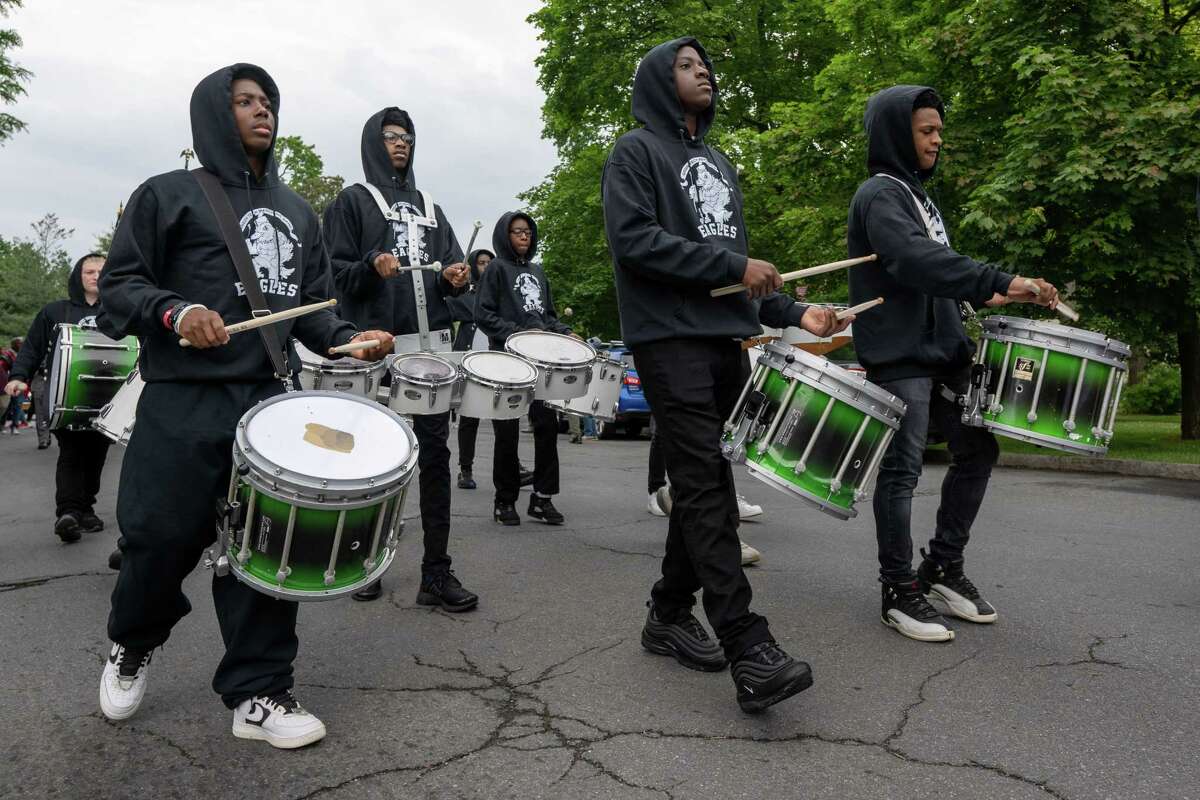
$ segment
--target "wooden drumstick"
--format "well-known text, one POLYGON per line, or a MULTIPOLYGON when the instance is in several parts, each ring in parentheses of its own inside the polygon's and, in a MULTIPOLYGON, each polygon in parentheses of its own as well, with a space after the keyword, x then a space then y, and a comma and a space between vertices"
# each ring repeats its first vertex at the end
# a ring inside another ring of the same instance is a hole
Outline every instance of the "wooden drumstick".
POLYGON ((328 352, 332 355, 348 353, 364 349, 370 349, 379 346, 381 342, 375 339, 369 339, 356 342, 351 342, 338 346, 331 347, 328 352))
MULTIPOLYGON (((820 274, 827 273, 859 264, 877 260, 878 256, 873 254, 862 257, 847 259, 781 274, 781 278, 785 283, 794 280, 820 274)), ((746 287, 742 284, 736 284, 709 291, 711 297, 719 297, 734 294, 746 291, 746 287)))
MULTIPOLYGON (((1060 299, 1057 304, 1055 310, 1063 316, 1074 322, 1079 321, 1079 314, 1066 304, 1060 299)), ((1027 279, 1025 281, 1027 287, 1034 292, 1034 294, 1040 296, 1041 290, 1039 286, 1031 280, 1027 279)))
POLYGON ((839 321, 844 319, 849 316, 858 314, 868 309, 881 304, 885 301, 883 297, 878 297, 874 299, 837 312, 836 317, 839 321))
MULTIPOLYGON (((225 332, 231 335, 311 313, 337 305, 337 299, 330 299, 326 301, 306 305, 266 315, 230 325, 225 326, 225 332)), ((193 344, 185 338, 181 338, 178 343, 182 347, 189 347, 193 344)))

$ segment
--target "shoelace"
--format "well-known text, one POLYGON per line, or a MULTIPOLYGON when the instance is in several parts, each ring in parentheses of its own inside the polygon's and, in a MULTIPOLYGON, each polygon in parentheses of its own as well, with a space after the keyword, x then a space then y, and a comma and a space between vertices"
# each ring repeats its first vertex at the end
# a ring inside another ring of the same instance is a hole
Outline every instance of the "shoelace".
POLYGON ((152 651, 141 652, 122 648, 116 663, 118 676, 122 680, 130 681, 136 678, 150 661, 152 651), (128 669, 132 667, 132 672, 128 669))
POLYGON ((960 571, 954 572, 944 571, 944 576, 947 584, 958 593, 972 600, 977 600, 982 596, 972 582, 960 571))
POLYGON ((918 586, 914 582, 913 586, 897 586, 892 588, 897 595, 897 604, 904 613, 913 618, 922 621, 938 618, 940 615, 928 601, 918 586))
POLYGON ((276 708, 286 714, 300 709, 300 705, 293 695, 290 689, 286 689, 262 698, 268 704, 276 708))
POLYGON ((744 657, 756 660, 769 666, 773 666, 782 662, 786 659, 786 655, 778 645, 772 641, 766 641, 752 647, 746 652, 744 657))

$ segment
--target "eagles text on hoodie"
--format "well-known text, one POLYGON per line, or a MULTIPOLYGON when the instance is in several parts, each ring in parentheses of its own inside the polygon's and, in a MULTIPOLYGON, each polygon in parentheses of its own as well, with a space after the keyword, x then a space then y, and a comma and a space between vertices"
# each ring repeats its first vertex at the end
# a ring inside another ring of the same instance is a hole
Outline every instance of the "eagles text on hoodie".
POLYGON ((64 323, 78 324, 84 327, 95 327, 95 319, 99 309, 99 304, 88 305, 81 278, 83 263, 90 258, 104 258, 96 254, 89 254, 79 259, 75 264, 68 278, 68 298, 49 303, 41 309, 32 322, 22 347, 10 373, 10 378, 28 383, 30 377, 44 368, 49 368, 52 358, 52 350, 57 342, 57 325, 64 323))
MULTIPOLYGON (((226 345, 202 349, 178 347, 179 337, 164 325, 163 314, 178 302, 200 303, 219 314, 227 325, 251 318, 251 308, 212 211, 197 181, 188 171, 177 170, 147 179, 133 194, 118 225, 100 282, 101 300, 97 325, 109 336, 136 335, 142 340, 140 371, 145 381, 253 381, 271 379, 275 372, 259 334, 234 335, 226 345)), ((231 86, 236 77, 256 80, 270 99, 278 130, 280 100, 277 85, 263 69, 250 64, 234 64, 203 78, 192 94, 190 109, 193 145, 202 166, 219 178, 237 216, 269 309, 279 311, 331 298, 333 285, 318 220, 308 203, 279 180, 271 144, 263 179, 253 176, 233 118, 231 86)), ((282 342, 291 334, 316 353, 349 341, 355 328, 325 309, 274 325, 282 342)))
POLYGON ((934 376, 961 369, 970 362, 974 349, 963 327, 958 301, 962 299, 980 307, 996 293, 1006 294, 1012 276, 991 265, 981 263, 952 250, 939 212, 922 187, 937 169, 919 170, 912 132, 913 104, 928 87, 901 85, 881 91, 868 101, 864 119, 868 141, 868 179, 859 186, 850 206, 848 224, 849 254, 854 257, 875 253, 880 257, 876 262, 852 267, 848 274, 851 304, 856 304, 882 295, 887 302, 854 320, 854 339, 858 360, 867 368, 869 379, 877 381, 934 376), (930 222, 928 228, 916 203, 920 203, 930 222))
POLYGON ((554 306, 547 277, 541 266, 530 261, 536 253, 538 237, 536 224, 528 215, 518 212, 508 212, 496 223, 493 234, 493 248, 496 254, 479 281, 475 306, 475 324, 488 337, 491 350, 503 350, 505 341, 512 333, 525 330, 540 330, 569 335, 572 329, 560 321, 554 306), (530 248, 523 258, 515 252, 509 239, 509 226, 514 219, 523 219, 531 229, 530 248))
POLYGON ((682 38, 656 46, 641 61, 634 80, 632 112, 643 127, 624 134, 617 142, 604 167, 602 190, 606 233, 613 260, 623 339, 629 346, 670 338, 746 338, 761 334, 761 322, 779 328, 798 325, 807 307, 777 292, 755 301, 743 293, 714 298, 708 293, 714 287, 739 283, 745 270, 747 247, 742 198, 735 168, 723 154, 704 143, 704 135, 712 125, 719 96, 710 61, 697 39, 682 38), (678 49, 691 45, 705 62, 713 90, 711 104, 699 117, 695 138, 689 135, 675 85, 673 66, 678 49))
MULTIPOLYGON (((324 228, 331 259, 341 315, 363 329, 381 329, 398 335, 418 333, 417 306, 410 272, 383 279, 372 264, 380 253, 391 252, 403 266, 440 262, 445 266, 462 261, 462 250, 440 206, 434 203, 435 228, 416 225, 415 254, 409 252, 409 224, 385 219, 374 199, 364 187, 353 185, 344 189, 324 213, 324 228)), ((424 201, 416 186, 412 166, 415 155, 415 142, 409 149, 408 165, 402 170, 394 169, 381 135, 384 123, 399 124, 415 136, 414 124, 406 111, 390 106, 371 116, 363 127, 361 139, 361 159, 366 181, 377 188, 394 212, 425 217, 424 201)), ((440 273, 422 271, 430 330, 450 329, 452 317, 444 299, 458 293, 440 273)))

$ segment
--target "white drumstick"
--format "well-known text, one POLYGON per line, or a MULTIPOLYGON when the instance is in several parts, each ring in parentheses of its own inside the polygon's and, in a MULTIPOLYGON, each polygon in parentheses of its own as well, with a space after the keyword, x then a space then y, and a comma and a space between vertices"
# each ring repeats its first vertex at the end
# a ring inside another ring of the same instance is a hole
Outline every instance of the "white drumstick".
MULTIPOLYGON (((874 253, 866 256, 838 261, 782 274, 781 279, 785 282, 847 268, 859 264, 877 260, 878 256, 874 253)), ((742 284, 736 284, 709 291, 711 297, 718 297, 746 291, 746 287, 742 284)))
MULTIPOLYGON (((230 325, 225 326, 225 331, 230 335, 272 324, 325 309, 337 305, 337 299, 330 299, 326 301, 301 306, 230 325)), ((189 347, 193 344, 185 338, 181 338, 178 343, 182 347, 189 347)))
POLYGON ((381 342, 375 339, 369 339, 356 342, 351 342, 342 345, 329 348, 330 355, 337 354, 342 354, 364 349, 370 349, 379 346, 381 342))
POLYGON ((836 317, 839 321, 844 319, 849 316, 856 315, 872 307, 882 304, 884 301, 884 297, 877 297, 877 298, 837 312, 836 317))
POLYGON ((482 220, 475 220, 473 224, 473 231, 469 240, 466 254, 468 258, 473 247, 477 235, 482 226, 482 220))
MULTIPOLYGON (((1079 321, 1079 314, 1067 305, 1060 299, 1057 304, 1055 310, 1059 312, 1063 316, 1074 322, 1079 321)), ((1027 279, 1025 281, 1027 287, 1036 295, 1040 296, 1041 290, 1039 286, 1031 280, 1027 279)))

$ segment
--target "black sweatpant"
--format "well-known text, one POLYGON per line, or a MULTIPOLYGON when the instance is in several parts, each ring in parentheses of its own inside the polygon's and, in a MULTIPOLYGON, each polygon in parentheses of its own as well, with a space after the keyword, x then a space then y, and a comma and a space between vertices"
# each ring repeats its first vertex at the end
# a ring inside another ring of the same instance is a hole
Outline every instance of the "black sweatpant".
POLYGON ((450 568, 451 559, 447 552, 450 526, 451 500, 450 471, 450 450, 447 445, 450 412, 436 415, 413 415, 413 429, 418 441, 419 450, 418 455, 420 498, 420 508, 424 540, 422 567, 423 576, 450 568))
POLYGON ((750 611, 752 591, 741 565, 738 535, 738 510, 730 466, 718 449, 723 426, 749 374, 748 360, 737 341, 726 339, 668 339, 632 347, 643 389, 653 410, 658 441, 673 490, 673 504, 661 577, 650 593, 655 607, 666 617, 693 607, 695 592, 701 588, 704 609, 727 657, 733 661, 751 646, 771 639, 766 619, 750 611))
MULTIPOLYGON (((237 422, 256 403, 284 391, 279 381, 239 384, 147 383, 138 403, 135 426, 124 458, 116 512, 121 530, 122 566, 112 595, 108 631, 111 641, 133 649, 148 650, 164 644, 175 624, 191 611, 191 604, 181 590, 181 582, 195 568, 204 548, 215 541, 216 499, 227 495, 231 474, 231 449, 237 422)), ((250 697, 291 688, 298 641, 295 632, 298 603, 271 598, 228 576, 212 578, 212 595, 226 650, 211 684, 229 708, 250 697)))
MULTIPOLYGON (((534 478, 533 489, 540 494, 553 495, 559 493, 559 463, 557 447, 558 421, 556 410, 535 399, 530 407, 529 416, 533 430, 535 449, 534 478)), ((520 419, 492 420, 495 437, 495 452, 493 466, 493 480, 495 488, 495 503, 515 503, 519 496, 520 482, 520 468, 518 451, 520 424, 520 419)))
POLYGON ((111 440, 97 431, 81 431, 62 430, 54 432, 59 448, 56 471, 55 516, 59 517, 66 513, 80 515, 94 513, 94 506, 111 440))
POLYGON ((458 459, 460 468, 464 470, 470 470, 473 466, 479 422, 478 418, 467 417, 459 415, 458 420, 458 459))
POLYGON ((658 428, 652 413, 650 424, 651 438, 648 457, 647 494, 653 494, 660 488, 666 484, 666 469, 659 437, 658 428))

